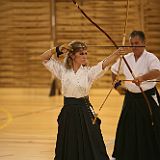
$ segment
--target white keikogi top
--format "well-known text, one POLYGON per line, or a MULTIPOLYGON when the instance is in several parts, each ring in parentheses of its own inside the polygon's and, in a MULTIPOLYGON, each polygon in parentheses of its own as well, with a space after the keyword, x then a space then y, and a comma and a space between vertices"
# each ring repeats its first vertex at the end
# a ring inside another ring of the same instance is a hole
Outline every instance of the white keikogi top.
POLYGON ((60 62, 54 59, 51 59, 46 62, 43 62, 44 66, 53 74, 59 79, 61 80, 62 86, 62 94, 66 97, 73 97, 78 98, 86 96, 88 96, 90 88, 91 88, 93 82, 98 78, 99 78, 104 75, 105 71, 109 68, 107 66, 104 71, 102 68, 102 65, 103 61, 99 62, 97 65, 90 67, 85 66, 81 66, 76 73, 72 70, 74 69, 66 69, 63 63, 60 62))
MULTIPOLYGON (((124 56, 126 60, 131 68, 133 72, 136 77, 139 76, 143 75, 154 69, 160 70, 160 62, 158 58, 153 54, 144 50, 144 51, 140 57, 136 62, 135 59, 134 54, 133 52, 129 53, 128 54, 124 56)), ((124 74, 126 79, 133 80, 133 78, 129 70, 123 60, 122 61, 120 69, 120 73, 124 74)), ((125 87, 131 92, 135 93, 139 93, 141 92, 138 86, 133 83, 129 82, 125 82, 125 87)), ((141 86, 144 91, 148 90, 152 88, 156 85, 156 82, 145 82, 141 83, 141 86)), ((111 70, 114 74, 117 74, 118 70, 119 63, 119 59, 115 64, 112 65, 111 70)))

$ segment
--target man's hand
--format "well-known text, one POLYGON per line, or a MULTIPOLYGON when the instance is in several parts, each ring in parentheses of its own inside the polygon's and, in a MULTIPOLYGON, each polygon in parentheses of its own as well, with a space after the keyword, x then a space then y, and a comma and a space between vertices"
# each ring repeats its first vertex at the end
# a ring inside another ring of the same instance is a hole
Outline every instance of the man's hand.
POLYGON ((126 88, 122 86, 120 86, 116 89, 120 95, 125 95, 126 91, 126 88))
POLYGON ((120 95, 124 95, 126 92, 126 88, 122 86, 121 81, 120 79, 119 81, 118 81, 114 83, 114 87, 118 92, 120 95))
POLYGON ((142 76, 138 76, 140 77, 137 77, 131 82, 134 83, 138 86, 140 86, 140 84, 144 81, 142 76))

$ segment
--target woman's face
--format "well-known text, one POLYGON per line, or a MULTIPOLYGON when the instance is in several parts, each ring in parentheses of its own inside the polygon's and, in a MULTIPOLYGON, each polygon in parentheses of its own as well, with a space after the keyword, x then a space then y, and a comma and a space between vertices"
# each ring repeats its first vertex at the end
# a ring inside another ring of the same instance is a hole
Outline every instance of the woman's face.
POLYGON ((80 49, 79 51, 74 54, 72 58, 73 58, 73 62, 76 64, 81 65, 86 65, 87 63, 87 50, 85 49, 80 49))

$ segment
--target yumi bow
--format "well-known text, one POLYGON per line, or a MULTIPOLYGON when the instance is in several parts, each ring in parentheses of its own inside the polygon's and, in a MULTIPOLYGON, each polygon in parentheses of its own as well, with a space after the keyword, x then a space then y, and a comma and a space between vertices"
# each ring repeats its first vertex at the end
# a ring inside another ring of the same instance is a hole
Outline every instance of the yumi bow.
MULTIPOLYGON (((118 49, 119 47, 116 43, 107 32, 106 32, 96 23, 83 11, 75 0, 71 0, 78 9, 84 16, 86 18, 102 33, 110 40, 115 48, 118 49)), ((149 111, 152 125, 154 125, 153 120, 152 112, 149 100, 148 99, 141 86, 139 84, 138 86, 144 98, 149 111)), ((126 16, 124 30, 122 44, 123 48, 124 47, 126 31, 127 21, 129 4, 129 0, 127 0, 126 16)), ((134 79, 136 78, 135 75, 132 70, 130 66, 124 56, 121 56, 122 61, 123 60, 127 67, 133 78, 134 79)), ((99 111, 101 110, 103 106, 110 94, 113 88, 114 87, 112 87, 101 106, 100 105, 99 111)), ((94 125, 98 116, 98 114, 95 114, 94 116, 93 123, 94 125)), ((131 47, 133 47, 132 45, 131 47)))

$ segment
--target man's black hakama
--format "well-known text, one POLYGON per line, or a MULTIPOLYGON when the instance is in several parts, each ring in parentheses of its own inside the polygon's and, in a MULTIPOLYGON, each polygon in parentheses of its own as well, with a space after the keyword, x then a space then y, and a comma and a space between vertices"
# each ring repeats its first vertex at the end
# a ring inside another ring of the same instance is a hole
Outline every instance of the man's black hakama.
POLYGON ((143 96, 142 93, 132 93, 128 91, 127 92, 124 101, 121 115, 119 121, 117 130, 114 150, 113 155, 116 159, 117 160, 160 160, 160 107, 158 103, 153 97, 156 95, 158 100, 159 100, 159 95, 156 89, 156 87, 145 92, 150 103, 151 108, 153 116, 151 117, 148 106, 147 105, 143 96), (154 123, 152 126, 152 118, 154 123))

